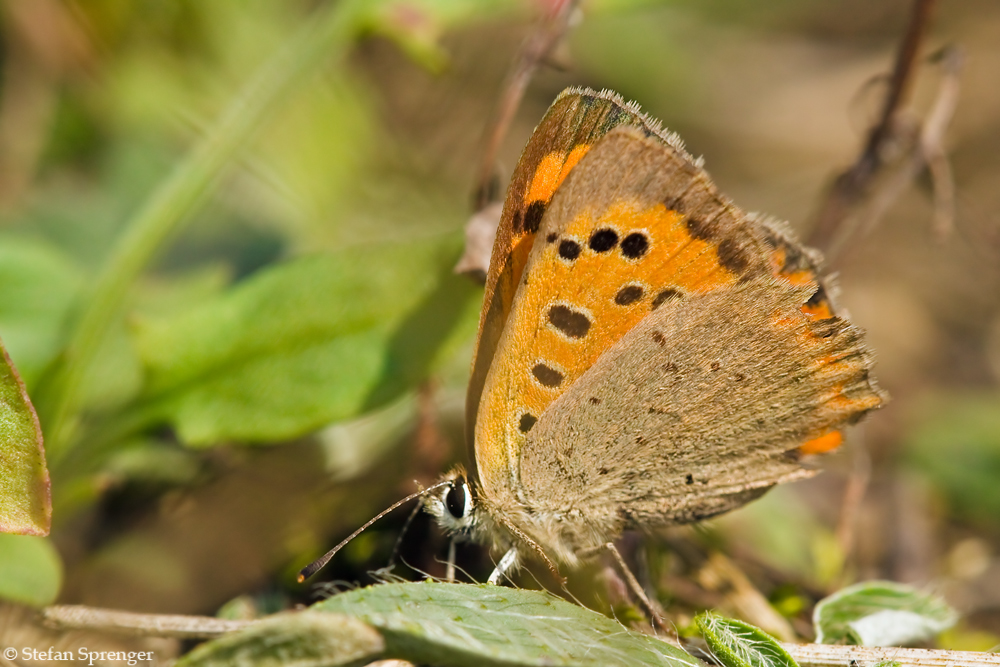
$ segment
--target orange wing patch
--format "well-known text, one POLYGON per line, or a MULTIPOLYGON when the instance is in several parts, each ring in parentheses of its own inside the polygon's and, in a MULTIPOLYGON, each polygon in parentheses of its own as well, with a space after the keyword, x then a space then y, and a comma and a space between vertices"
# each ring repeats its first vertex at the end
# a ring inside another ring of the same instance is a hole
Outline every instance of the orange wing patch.
POLYGON ((572 169, 586 153, 590 147, 587 143, 573 148, 569 153, 561 152, 551 152, 543 158, 532 177, 531 183, 524 197, 524 203, 527 207, 536 202, 548 203, 555 191, 568 175, 572 169))
POLYGON ((816 269, 802 252, 798 249, 793 247, 787 239, 773 237, 771 242, 779 244, 773 249, 770 260, 774 276, 780 277, 797 286, 813 284, 819 286, 813 296, 803 305, 802 310, 809 317, 820 320, 835 317, 834 308, 817 274, 816 269))
POLYGON ((663 301, 734 284, 739 277, 720 263, 717 245, 697 237, 687 228, 688 217, 661 204, 643 208, 634 202, 617 202, 598 215, 588 210, 571 221, 561 233, 549 233, 522 284, 518 308, 509 321, 502 348, 491 371, 490 393, 483 397, 476 437, 479 467, 503 466, 503 460, 513 463, 523 438, 548 406, 587 370, 611 346, 663 301), (494 446, 503 441, 505 448, 494 446))
POLYGON ((833 450, 839 447, 843 441, 843 437, 840 431, 832 431, 811 440, 798 447, 798 451, 804 455, 809 455, 825 453, 833 450))

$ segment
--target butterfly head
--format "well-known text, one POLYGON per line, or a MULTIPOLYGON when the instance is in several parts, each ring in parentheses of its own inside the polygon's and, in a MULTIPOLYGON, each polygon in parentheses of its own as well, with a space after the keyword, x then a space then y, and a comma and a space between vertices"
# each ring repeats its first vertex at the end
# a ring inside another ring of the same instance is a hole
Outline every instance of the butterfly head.
POLYGON ((479 523, 479 508, 477 502, 477 492, 463 468, 458 467, 446 475, 441 486, 433 493, 425 497, 425 507, 430 514, 435 517, 440 526, 450 533, 470 535, 479 523))

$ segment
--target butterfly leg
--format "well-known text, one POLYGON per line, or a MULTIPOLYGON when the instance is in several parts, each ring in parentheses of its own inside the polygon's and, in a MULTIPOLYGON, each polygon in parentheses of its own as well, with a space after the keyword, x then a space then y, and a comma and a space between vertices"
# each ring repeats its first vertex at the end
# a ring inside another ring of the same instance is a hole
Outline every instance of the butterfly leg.
POLYGON ((498 585, 502 577, 509 571, 516 566, 518 558, 517 547, 511 547, 504 555, 499 562, 490 576, 487 583, 493 585, 498 585))
POLYGON ((448 556, 446 566, 446 581, 450 583, 455 582, 455 577, 456 545, 456 541, 453 537, 449 542, 448 556))
POLYGON ((613 542, 607 542, 604 546, 611 554, 620 568, 630 591, 639 601, 647 613, 654 628, 669 635, 675 636, 676 632, 663 621, 656 606, 650 600, 613 542))

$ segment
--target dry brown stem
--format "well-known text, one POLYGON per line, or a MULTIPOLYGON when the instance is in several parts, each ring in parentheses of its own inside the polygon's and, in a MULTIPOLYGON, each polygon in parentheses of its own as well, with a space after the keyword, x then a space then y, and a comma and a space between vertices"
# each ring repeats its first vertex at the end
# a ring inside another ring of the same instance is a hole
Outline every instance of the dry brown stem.
POLYGON ((188 639, 199 639, 212 638, 247 627, 253 621, 239 620, 229 620, 202 616, 151 614, 121 611, 78 605, 58 605, 45 608, 42 613, 45 624, 58 630, 83 629, 135 636, 152 636, 188 639))
POLYGON ((910 22, 898 52, 888 91, 878 121, 871 130, 862 152, 854 164, 835 179, 821 208, 807 243, 827 252, 841 234, 843 225, 857 205, 870 191, 874 180, 883 166, 887 146, 895 141, 899 129, 898 116, 912 86, 913 74, 923 38, 936 0, 914 0, 910 22))

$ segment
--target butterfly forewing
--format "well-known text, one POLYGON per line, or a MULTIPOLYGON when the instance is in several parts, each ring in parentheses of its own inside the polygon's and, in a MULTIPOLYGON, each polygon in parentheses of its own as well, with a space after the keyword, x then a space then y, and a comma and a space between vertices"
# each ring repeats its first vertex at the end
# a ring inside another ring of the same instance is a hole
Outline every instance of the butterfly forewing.
POLYGON ((660 132, 656 124, 612 93, 600 93, 570 88, 560 95, 539 124, 525 148, 511 179, 497 233, 488 274, 478 339, 467 396, 467 442, 472 443, 474 426, 485 381, 540 225, 553 194, 592 145, 614 127, 621 125, 633 125, 665 142, 677 141, 660 132))

